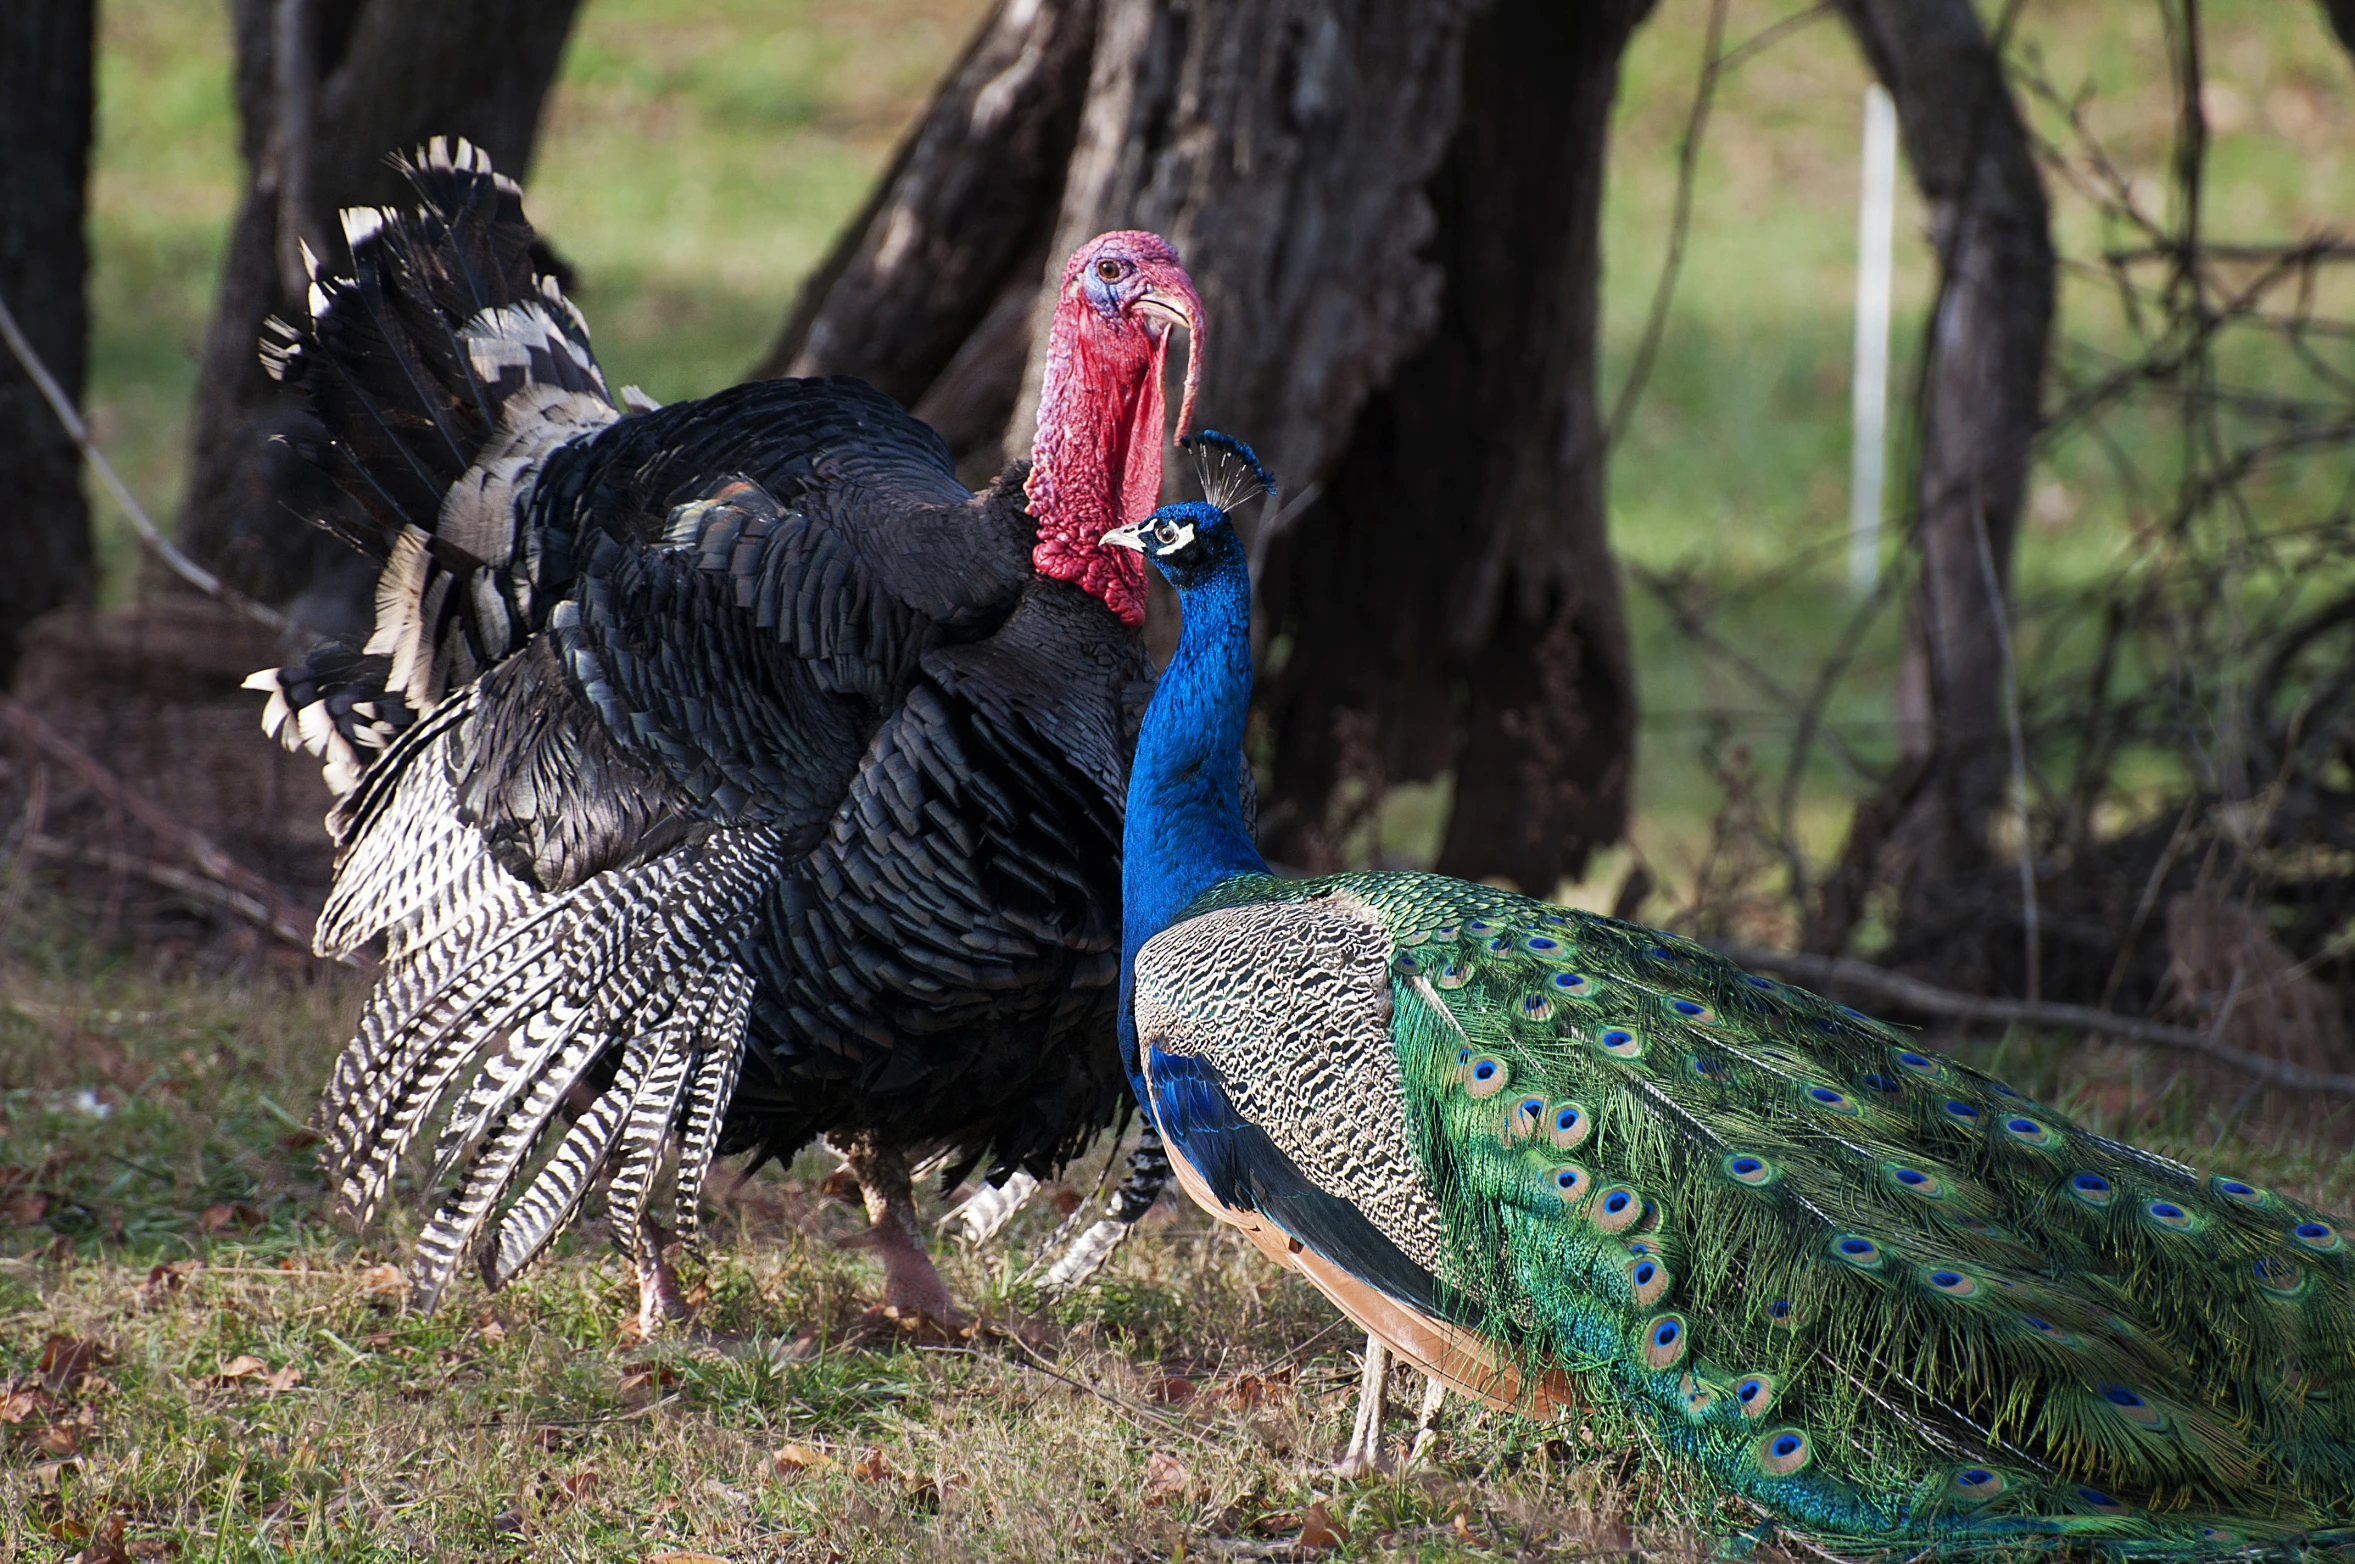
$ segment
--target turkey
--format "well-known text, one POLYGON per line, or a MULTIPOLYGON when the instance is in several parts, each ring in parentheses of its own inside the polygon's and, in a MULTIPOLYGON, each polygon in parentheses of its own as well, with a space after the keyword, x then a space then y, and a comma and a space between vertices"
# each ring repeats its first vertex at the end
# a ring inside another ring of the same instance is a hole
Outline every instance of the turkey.
POLYGON ((1380 1341, 1460 1392, 1527 1413, 1615 1402, 1646 1446, 1816 1545, 1892 1559, 1948 1551, 2093 1553, 2113 1557, 2294 1557, 2355 1544, 2355 1269, 2343 1221, 2225 1172, 2209 1175, 2086 1130, 2000 1081, 1852 1011, 1749 972, 1683 938, 1435 874, 1360 871, 1285 882, 1270 875, 1212 764, 1239 740, 1252 681, 1245 554, 1221 503, 1168 506, 1107 539, 1145 552, 1180 591, 1184 629, 1139 733, 1125 823, 1122 1043, 1187 1194, 1314 1285, 1380 1341))
POLYGON ((264 360, 327 431, 319 457, 354 504, 330 525, 382 562, 373 638, 262 675, 268 730, 322 754, 336 790, 337 875, 315 941, 330 956, 382 937, 386 965, 323 1097, 324 1156, 344 1214, 370 1221, 411 1145, 433 1125, 432 1205, 411 1262, 415 1300, 431 1308, 465 1261, 496 1287, 530 1264, 602 1183, 613 1234, 636 1258, 645 1324, 670 1307, 655 1193, 667 1167, 671 1221, 692 1239, 700 1184, 714 1156, 785 1157, 824 1134, 863 1185, 888 1309, 950 1318, 950 1301, 915 1228, 911 1167, 1047 1177, 1130 1104, 1114 1041, 1120 820, 1130 738, 1151 679, 1142 649, 1143 568, 1100 536, 1158 500, 1172 328, 1191 334, 1180 429, 1191 417, 1205 337, 1198 299, 1172 248, 1148 233, 1106 233, 1071 256, 1055 303, 1035 447, 980 495, 963 488, 937 435, 854 378, 754 382, 665 408, 606 386, 580 316, 533 264, 518 188, 467 143, 437 140, 401 163, 419 206, 344 213, 351 274, 314 276, 307 324, 272 323, 264 360))

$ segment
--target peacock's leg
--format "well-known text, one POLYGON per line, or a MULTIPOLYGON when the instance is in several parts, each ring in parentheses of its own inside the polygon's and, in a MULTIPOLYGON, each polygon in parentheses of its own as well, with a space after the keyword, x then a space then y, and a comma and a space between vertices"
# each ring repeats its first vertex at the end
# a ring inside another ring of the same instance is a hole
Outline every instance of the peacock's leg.
POLYGON ((1423 1400, 1417 1416, 1415 1432, 1406 1463, 1409 1468, 1419 1465, 1425 1458, 1438 1433, 1438 1421, 1446 1396, 1446 1383, 1435 1376, 1427 1376, 1423 1400))
POLYGON ((958 1319, 947 1289, 925 1249, 914 1203, 912 1177, 904 1153, 881 1145, 869 1134, 829 1139, 859 1183, 871 1226, 863 1233, 844 1241, 845 1247, 864 1248, 876 1257, 885 1272, 883 1307, 909 1320, 924 1315, 945 1323, 958 1319))
POLYGON ((679 1284, 668 1258, 668 1251, 676 1242, 675 1235, 642 1213, 632 1247, 633 1263, 639 1290, 638 1329, 641 1336, 651 1338, 666 1321, 685 1318, 690 1312, 682 1297, 679 1284))
POLYGON ((1381 1453, 1381 1433, 1386 1410, 1386 1395, 1390 1364, 1390 1350, 1376 1337, 1369 1334, 1365 1343, 1360 1395, 1349 1444, 1332 1470, 1334 1476, 1345 1479, 1361 1478, 1383 1470, 1388 1466, 1381 1453))

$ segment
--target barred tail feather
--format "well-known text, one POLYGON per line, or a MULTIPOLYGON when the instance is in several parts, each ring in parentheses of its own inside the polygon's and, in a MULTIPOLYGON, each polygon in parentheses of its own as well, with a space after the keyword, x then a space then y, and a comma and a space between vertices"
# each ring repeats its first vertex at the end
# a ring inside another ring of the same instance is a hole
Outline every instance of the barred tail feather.
POLYGON ((616 1150, 617 1163, 608 1187, 608 1220, 615 1243, 634 1247, 648 1193, 663 1162, 680 1099, 687 1086, 694 1039, 683 1025, 674 1024, 646 1039, 653 1055, 616 1150))
POLYGON ((496 1290, 534 1263, 577 1213, 594 1180, 607 1167, 619 1128, 631 1112, 644 1060, 631 1051, 623 1057, 614 1082, 572 1126, 549 1159, 499 1221, 496 1246, 484 1250, 482 1270, 486 1284, 496 1290))
POLYGON ((753 985, 750 975, 732 961, 716 971, 701 1031, 706 1041, 690 1083, 674 1181, 674 1227, 691 1246, 699 1235, 701 1187, 717 1148, 719 1134, 741 1064, 753 985))

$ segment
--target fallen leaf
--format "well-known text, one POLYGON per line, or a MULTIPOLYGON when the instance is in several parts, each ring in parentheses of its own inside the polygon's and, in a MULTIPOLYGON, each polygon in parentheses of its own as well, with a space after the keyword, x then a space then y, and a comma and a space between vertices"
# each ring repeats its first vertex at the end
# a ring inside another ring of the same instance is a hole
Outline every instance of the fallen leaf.
POLYGON ((406 1295, 406 1285, 399 1269, 389 1264, 380 1264, 363 1269, 357 1277, 363 1296, 371 1301, 397 1306, 406 1295))
POLYGON ((618 1393, 626 1397, 656 1395, 679 1382, 675 1370, 659 1362, 649 1360, 625 1366, 623 1376, 618 1385, 618 1393))
POLYGON ((1267 1398, 1267 1382, 1258 1375, 1245 1375, 1231 1382, 1225 1390, 1225 1398, 1236 1410, 1249 1410, 1259 1405, 1267 1398))
POLYGON ((787 1443, 776 1452, 772 1463, 779 1476, 793 1477, 806 1470, 819 1469, 833 1464, 832 1458, 823 1452, 798 1443, 787 1443))
POLYGON ((107 1518, 90 1537, 86 1547, 74 1558, 74 1564, 129 1564, 131 1556, 124 1548, 121 1540, 125 1525, 124 1517, 118 1514, 107 1518))
POLYGON ((21 1190, 11 1194, 0 1208, 14 1225, 29 1226, 40 1224, 51 1205, 51 1198, 46 1192, 37 1190, 21 1190))
POLYGON ((1320 1550, 1330 1548, 1350 1540, 1350 1534, 1347 1528, 1332 1516, 1323 1501, 1314 1502, 1302 1518, 1302 1527, 1296 1544, 1303 1549, 1320 1550))
POLYGON ((70 1457, 79 1453, 79 1441, 73 1427, 66 1424, 50 1424, 33 1441, 35 1448, 49 1457, 70 1457))
POLYGON ((556 1484, 555 1490, 543 1507, 552 1512, 583 1501, 602 1484, 601 1474, 593 1467, 585 1467, 566 1476, 556 1484))
POLYGON ((142 1301, 151 1307, 157 1306, 184 1287, 187 1275, 196 1268, 196 1262, 161 1262, 151 1267, 141 1288, 142 1301))
POLYGON ((301 1382, 304 1376, 300 1366, 289 1364, 268 1375, 263 1381, 266 1392, 272 1394, 283 1393, 301 1382))
POLYGON ((126 1544, 126 1553, 137 1564, 156 1564, 171 1557, 178 1549, 178 1544, 170 1539, 139 1539, 126 1544))
POLYGON ((1082 1205, 1083 1197, 1075 1191, 1066 1189, 1057 1191, 1051 1202, 1054 1211, 1060 1217, 1068 1217, 1082 1205))
POLYGON ((1198 1390, 1197 1385, 1188 1378, 1172 1376, 1157 1380, 1152 1389, 1152 1399, 1167 1404, 1181 1404, 1194 1398, 1198 1390))
POLYGON ((1459 1507, 1453 1517, 1453 1529, 1461 1541, 1472 1547, 1485 1547, 1483 1539, 1473 1532, 1469 1526, 1466 1509, 1459 1507))
POLYGON ((1183 1496, 1192 1482, 1192 1472, 1183 1463, 1169 1453, 1156 1451, 1148 1457, 1144 1471, 1144 1487, 1148 1504, 1165 1504, 1183 1496))
POLYGON ((214 1383, 228 1383, 236 1380, 261 1376, 268 1370, 264 1360, 249 1354, 240 1354, 224 1363, 212 1378, 214 1383))
POLYGON ((0 1424, 14 1425, 33 1413, 47 1410, 54 1402, 48 1390, 32 1385, 15 1386, 12 1381, 10 1388, 0 1389, 0 1424))
POLYGON ((81 1457, 75 1457, 41 1462, 32 1467, 32 1474, 38 1487, 45 1493, 54 1494, 59 1491, 63 1473, 70 1468, 79 1468, 82 1464, 81 1457))
POLYGON ((494 1344, 504 1341, 507 1334, 502 1324, 494 1319, 478 1328, 477 1336, 481 1341, 494 1344))
POLYGON ((301 1128, 289 1132, 279 1137, 278 1144, 281 1148, 291 1151, 302 1151, 321 1144, 324 1138, 317 1130, 301 1128))
POLYGON ((253 1205, 243 1202, 210 1205, 198 1216, 198 1226, 206 1234, 217 1234, 233 1226, 242 1231, 261 1225, 264 1219, 263 1213, 253 1205))
POLYGON ((862 1480, 872 1482, 884 1480, 892 1471, 881 1447, 869 1447, 852 1468, 855 1475, 862 1480))
POLYGON ((48 1337, 39 1361, 39 1371, 51 1392, 62 1392, 70 1389, 107 1357, 104 1347, 96 1341, 63 1334, 53 1334, 48 1337))

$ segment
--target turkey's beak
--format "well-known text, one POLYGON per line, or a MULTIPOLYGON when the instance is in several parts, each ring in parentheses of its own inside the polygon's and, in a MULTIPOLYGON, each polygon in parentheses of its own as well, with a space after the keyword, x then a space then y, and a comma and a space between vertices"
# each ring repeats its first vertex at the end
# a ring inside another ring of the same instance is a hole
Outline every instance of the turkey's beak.
POLYGON ((1201 302, 1188 275, 1178 265, 1154 265, 1146 269, 1147 285, 1131 308, 1168 326, 1183 326, 1189 333, 1187 369, 1175 433, 1180 438, 1191 432, 1203 365, 1206 337, 1201 302))
POLYGON ((1146 522, 1141 522, 1108 531, 1100 540, 1100 545, 1124 548, 1140 552, 1145 551, 1144 530, 1146 522))

